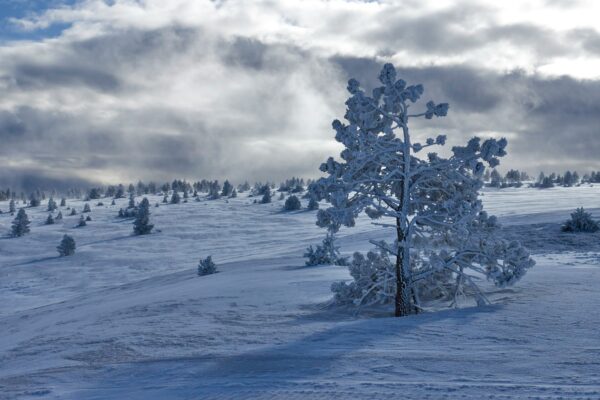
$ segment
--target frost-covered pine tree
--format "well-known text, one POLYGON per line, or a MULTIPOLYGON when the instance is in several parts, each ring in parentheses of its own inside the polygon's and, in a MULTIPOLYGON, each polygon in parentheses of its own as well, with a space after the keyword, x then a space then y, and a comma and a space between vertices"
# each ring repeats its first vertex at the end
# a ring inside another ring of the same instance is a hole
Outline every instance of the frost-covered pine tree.
POLYGON ((179 204, 181 200, 179 195, 177 191, 175 189, 171 197, 170 203, 173 204, 179 204))
POLYGON ((20 208, 18 212, 16 217, 12 223, 12 231, 11 233, 13 237, 20 237, 30 232, 29 226, 30 222, 24 208, 20 208))
POLYGON ((234 188, 231 193, 229 197, 232 198, 237 198, 237 190, 234 188))
POLYGON ((9 203, 9 211, 11 214, 11 215, 16 211, 16 207, 14 199, 11 199, 9 203))
POLYGON ((206 257, 208 258, 202 259, 200 261, 198 267, 198 274, 199 276, 203 276, 216 273, 217 269, 215 264, 212 260, 211 256, 206 257))
POLYGON ((77 214, 75 208, 72 208, 70 214, 71 216, 75 216, 77 214))
POLYGON ((45 222, 46 225, 51 225, 55 223, 55 221, 52 215, 53 214, 48 214, 48 216, 45 222))
POLYGON ((62 239, 57 249, 58 252, 61 257, 66 256, 70 256, 74 255, 76 247, 76 244, 74 238, 70 236, 65 234, 62 239))
POLYGON ((90 213, 91 211, 91 209, 89 203, 85 203, 84 206, 83 211, 81 212, 86 213, 90 213))
POLYGON ((50 212, 52 212, 57 209, 57 205, 53 198, 51 196, 48 201, 47 207, 47 211, 50 212))
POLYGON ((78 223, 77 227, 85 227, 87 225, 86 222, 86 221, 83 215, 82 214, 78 223))
POLYGON ((64 198, 61 198, 60 206, 63 207, 67 206, 66 205, 66 198, 62 197, 64 198))
MULTIPOLYGON (((327 200, 331 205, 327 210, 319 210, 317 224, 335 233, 341 225, 352 227, 358 215, 364 211, 372 220, 382 219, 381 225, 393 227, 395 232, 395 243, 375 243, 382 251, 396 258, 393 264, 393 279, 387 283, 393 285, 395 316, 401 316, 416 313, 422 305, 418 289, 419 283, 443 271, 450 271, 456 299, 461 294, 473 294, 479 304, 488 300, 474 283, 473 274, 482 274, 499 286, 509 285, 518 280, 534 263, 527 251, 517 243, 501 241, 494 235, 495 219, 482 212, 482 204, 478 197, 486 162, 492 168, 499 164, 499 158, 505 155, 506 140, 489 139, 483 142, 478 138, 472 138, 465 147, 453 146, 451 154, 447 159, 433 152, 421 156, 424 149, 445 144, 446 137, 442 135, 427 139, 424 144, 412 142, 409 127, 411 120, 417 118, 429 119, 446 116, 449 106, 428 101, 423 111, 414 112, 409 108, 423 96, 423 85, 407 85, 405 81, 396 77, 396 71, 391 64, 386 64, 378 77, 383 86, 376 87, 370 96, 361 89, 358 81, 351 79, 347 84, 351 96, 347 101, 346 123, 334 121, 335 139, 344 146, 340 161, 330 158, 319 168, 328 176, 311 185, 312 195, 327 200)), ((370 290, 363 286, 361 293, 370 290)))
POLYGON ((63 218, 62 211, 59 211, 55 219, 57 221, 62 220, 63 218))
POLYGON ((134 226, 133 230, 135 235, 140 235, 149 234, 152 230, 154 226, 153 224, 150 224, 150 204, 147 198, 145 196, 138 206, 138 210, 133 224, 134 226))
POLYGON ((168 202, 168 196, 166 192, 163 197, 162 203, 163 202, 165 204, 169 203, 168 202))
POLYGON ((113 199, 112 198, 111 205, 111 206, 115 206, 116 204, 115 200, 113 199))

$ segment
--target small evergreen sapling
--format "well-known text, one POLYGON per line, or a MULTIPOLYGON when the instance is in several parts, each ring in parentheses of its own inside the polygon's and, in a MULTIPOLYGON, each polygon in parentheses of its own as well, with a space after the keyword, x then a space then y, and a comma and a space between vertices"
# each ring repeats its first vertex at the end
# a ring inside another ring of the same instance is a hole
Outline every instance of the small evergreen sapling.
POLYGON ((45 222, 46 225, 51 225, 55 223, 55 221, 52 215, 53 214, 49 214, 45 222))
POLYGON ((61 198, 60 206, 63 207, 67 206, 66 205, 66 198, 62 197, 64 198, 61 198))
POLYGON ((18 212, 16 217, 12 223, 12 233, 11 231, 13 237, 20 237, 30 232, 29 226, 30 222, 24 208, 20 208, 18 212))
POLYGON ((85 218, 86 222, 88 222, 92 221, 92 219, 90 215, 89 215, 85 218))
POLYGON ((583 208, 578 208, 575 212, 571 213, 571 219, 566 221, 561 228, 563 232, 579 232, 590 233, 597 232, 600 228, 597 222, 592 219, 592 214, 585 212, 583 208))
POLYGON ((75 208, 72 208, 71 211, 70 216, 75 216, 77 214, 75 208))
POLYGON ((60 210, 55 218, 55 221, 58 221, 63 219, 63 216, 61 211, 60 210))
POLYGON ((65 234, 62 239, 57 249, 58 252, 61 257, 74 255, 76 247, 75 240, 70 236, 65 234))
POLYGON ((153 224, 150 224, 150 206, 149 202, 147 198, 143 198, 138 207, 135 220, 133 224, 134 226, 133 230, 135 235, 140 235, 149 234, 152 230, 154 226, 153 224))
POLYGON ((89 203, 86 203, 84 204, 83 213, 90 213, 91 211, 89 203))
POLYGON ((81 216, 78 223, 77 227, 85 227, 87 225, 86 222, 86 221, 83 215, 81 215, 81 216))
POLYGON ((290 195, 286 200, 284 206, 284 211, 291 211, 300 210, 301 208, 301 203, 297 196, 293 195, 290 195))
POLYGON ((9 203, 9 211, 11 214, 12 215, 16 211, 16 207, 14 199, 11 199, 9 203))
POLYGON ((175 190, 174 189, 170 202, 172 204, 179 204, 181 200, 179 195, 177 191, 175 190))
POLYGON ((211 256, 206 257, 208 258, 202 259, 200 261, 198 267, 198 274, 199 276, 203 276, 216 273, 217 269, 215 264, 212 260, 211 256))
POLYGON ((308 204, 307 209, 312 211, 320 209, 319 208, 319 204, 315 199, 315 198, 311 196, 308 204))

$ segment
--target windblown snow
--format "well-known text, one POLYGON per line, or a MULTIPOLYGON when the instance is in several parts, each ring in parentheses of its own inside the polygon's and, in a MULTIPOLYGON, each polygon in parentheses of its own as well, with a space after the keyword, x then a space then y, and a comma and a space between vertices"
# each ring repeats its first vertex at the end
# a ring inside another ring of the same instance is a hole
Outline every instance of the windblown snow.
MULTIPOLYGON (((326 232, 315 226, 315 211, 306 211, 306 198, 301 211, 282 212, 283 201, 257 205, 244 194, 236 198, 151 206, 152 235, 132 236, 132 219, 116 219, 117 211, 129 201, 121 198, 115 206, 90 204, 92 221, 76 229, 84 201, 67 200, 79 213, 70 217, 62 206, 64 220, 45 226, 45 207, 27 208, 32 232, 20 238, 0 237, 0 399, 325 399, 329 398, 376 399, 388 398, 449 399, 522 398, 543 399, 600 399, 600 234, 572 234, 560 232, 560 225, 577 206, 600 216, 600 187, 583 186, 574 188, 485 190, 482 197, 487 211, 499 217, 505 237, 519 239, 531 250, 537 264, 516 287, 493 291, 494 305, 432 312, 403 318, 328 308, 331 282, 350 278, 345 266, 304 267, 303 252, 308 245, 320 243, 326 232), (59 258, 56 247, 65 233, 76 238, 76 254, 59 258), (195 273, 199 259, 211 255, 220 273, 200 277, 195 273)), ((368 239, 385 239, 389 233, 361 218, 354 229, 342 229, 339 243, 344 254, 370 249, 368 239)), ((0 233, 7 234, 14 216, 0 214, 0 233)), ((149 196, 151 205, 162 201, 162 196, 149 196)), ((0 210, 6 211, 9 204, 0 201, 0 210)))

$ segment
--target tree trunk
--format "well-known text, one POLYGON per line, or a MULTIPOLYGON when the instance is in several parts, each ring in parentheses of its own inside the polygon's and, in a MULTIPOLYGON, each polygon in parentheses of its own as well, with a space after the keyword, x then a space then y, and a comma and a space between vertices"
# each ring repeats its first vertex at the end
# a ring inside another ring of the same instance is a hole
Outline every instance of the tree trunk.
MULTIPOLYGON (((411 296, 411 291, 409 285, 409 283, 406 278, 403 271, 403 263, 405 255, 405 252, 397 249, 396 263, 395 267, 396 277, 395 311, 395 316, 400 317, 408 315, 412 313, 411 296)), ((400 220, 398 217, 397 222, 397 235, 398 243, 402 243, 404 241, 405 237, 400 225, 400 220)))

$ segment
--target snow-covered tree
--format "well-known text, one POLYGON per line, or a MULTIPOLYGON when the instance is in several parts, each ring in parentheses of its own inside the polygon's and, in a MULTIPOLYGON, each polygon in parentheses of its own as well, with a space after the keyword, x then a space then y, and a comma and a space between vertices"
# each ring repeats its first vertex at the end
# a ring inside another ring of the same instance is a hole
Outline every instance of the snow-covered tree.
POLYGON ((348 265, 347 258, 341 256, 338 246, 335 246, 335 239, 334 234, 330 232, 326 236, 321 245, 317 245, 314 249, 312 245, 308 247, 304 256, 308 260, 304 263, 308 266, 325 265, 335 265, 344 266, 348 265))
POLYGON ((75 208, 72 208, 70 214, 70 216, 75 216, 77 214, 75 208))
POLYGON ((16 207, 14 199, 11 199, 9 203, 9 212, 12 214, 16 211, 16 207))
POLYGON ((499 158, 505 155, 506 140, 489 139, 483 142, 478 138, 473 138, 463 147, 452 147, 452 155, 445 159, 433 151, 422 157, 416 155, 426 148, 445 145, 446 137, 442 135, 427 139, 425 144, 411 142, 409 120, 422 117, 426 119, 445 116, 449 108, 448 104, 429 101, 423 112, 410 112, 411 103, 416 103, 424 92, 423 85, 407 85, 403 79, 396 79, 396 72, 392 64, 386 64, 379 76, 382 86, 375 88, 371 97, 361 89, 358 81, 351 79, 347 85, 351 96, 347 102, 346 125, 337 120, 333 122, 337 141, 344 146, 339 162, 330 157, 319 169, 328 175, 311 186, 312 194, 320 199, 325 199, 332 205, 327 210, 319 210, 317 224, 335 233, 342 225, 353 227, 357 216, 364 211, 371 219, 385 219, 381 224, 395 228, 396 238, 394 244, 376 243, 379 248, 394 256, 394 294, 395 316, 403 316, 417 312, 422 305, 417 290, 418 282, 443 270, 452 272, 457 293, 472 293, 480 304, 487 300, 474 283, 473 274, 482 274, 499 286, 509 285, 519 279, 535 263, 520 245, 499 240, 491 230, 496 227, 495 219, 482 212, 482 204, 478 197, 486 162, 492 168, 499 164, 499 158))
POLYGON ((91 211, 91 209, 89 203, 85 203, 84 206, 83 211, 81 212, 86 213, 90 213, 91 211))
POLYGON ((63 207, 67 206, 66 205, 66 198, 62 197, 64 198, 61 198, 60 206, 63 207))
POLYGON ((58 252, 61 257, 66 256, 70 256, 74 255, 76 247, 75 241, 73 237, 70 236, 65 234, 62 239, 57 249, 58 252))
POLYGON ((490 182, 489 186, 492 187, 497 187, 497 188, 501 187, 502 182, 502 178, 499 172, 495 169, 493 169, 490 175, 490 182))
POLYGON ((583 208, 577 208, 571 215, 571 219, 567 220, 562 227, 562 231, 567 232, 585 232, 590 233, 597 232, 600 228, 597 222, 593 220, 592 215, 584 210, 583 208))
POLYGON ((230 198, 237 198, 237 190, 235 189, 233 189, 230 195, 230 198))
POLYGON ((55 218, 56 221, 62 220, 63 218, 62 212, 60 210, 55 218))
POLYGON ((45 222, 46 225, 51 225, 55 223, 55 221, 51 213, 49 213, 47 218, 45 222))
POLYGON ((78 223, 77 227, 85 227, 87 225, 86 222, 86 221, 83 215, 82 214, 78 223))
POLYGON ((311 196, 307 207, 309 211, 310 210, 314 210, 312 211, 319 209, 319 204, 314 197, 311 196))
POLYGON ((234 189, 232 184, 227 180, 224 181, 222 190, 221 195, 221 196, 225 197, 229 197, 234 189))
POLYGON ((262 204, 272 203, 271 202, 271 188, 265 185, 263 188, 263 190, 266 186, 266 190, 263 191, 263 196, 260 202, 262 204))
POLYGON ((30 222, 24 208, 20 208, 18 212, 16 217, 12 223, 12 237, 20 237, 30 232, 29 226, 30 222))
POLYGON ((150 224, 150 204, 147 198, 144 197, 140 203, 137 211, 133 229, 135 235, 140 235, 149 234, 152 230, 154 226, 153 224, 150 224))
POLYGON ((51 196, 48 201, 47 207, 47 211, 50 212, 52 212, 57 209, 57 205, 53 198, 51 196))
POLYGON ((198 274, 199 276, 203 276, 216 273, 217 269, 215 264, 212 260, 211 256, 206 257, 208 258, 202 259, 200 261, 198 267, 198 274))
POLYGON ((300 210, 301 206, 301 203, 298 197, 294 195, 290 195, 286 200, 284 206, 284 211, 291 211, 300 210))
POLYGON ((125 196, 125 190, 123 185, 121 184, 119 184, 116 190, 116 192, 114 198, 118 199, 120 198, 124 198, 125 196))
POLYGON ((129 197, 128 204, 128 208, 135 208, 135 196, 134 192, 130 192, 129 197))
POLYGON ((40 196, 37 194, 33 193, 30 195, 30 199, 29 206, 32 207, 37 207, 41 205, 40 196))
POLYGON ((179 204, 181 200, 179 195, 177 191, 173 191, 173 193, 171 197, 170 203, 173 204, 179 204))

